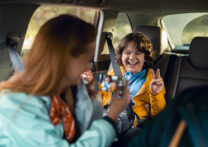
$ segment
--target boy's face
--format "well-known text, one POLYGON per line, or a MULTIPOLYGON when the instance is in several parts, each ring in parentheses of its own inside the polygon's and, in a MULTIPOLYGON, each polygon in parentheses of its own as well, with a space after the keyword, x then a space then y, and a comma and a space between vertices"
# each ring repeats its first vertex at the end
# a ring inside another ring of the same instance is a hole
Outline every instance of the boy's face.
POLYGON ((121 59, 122 61, 122 63, 124 67, 127 72, 132 72, 130 73, 134 74, 141 71, 145 61, 145 57, 144 53, 140 52, 138 52, 138 50, 134 42, 132 42, 134 41, 130 42, 124 50, 123 50, 121 59))

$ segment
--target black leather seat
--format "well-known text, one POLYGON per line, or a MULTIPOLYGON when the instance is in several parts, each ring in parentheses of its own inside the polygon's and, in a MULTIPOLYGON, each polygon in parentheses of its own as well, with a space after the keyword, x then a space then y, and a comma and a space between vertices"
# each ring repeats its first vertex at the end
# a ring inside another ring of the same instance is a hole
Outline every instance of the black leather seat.
POLYGON ((174 68, 173 72, 172 73, 168 79, 169 80, 170 88, 168 89, 170 94, 169 97, 170 98, 174 96, 176 94, 187 88, 197 86, 208 85, 208 37, 197 37, 192 40, 192 41, 190 45, 189 56, 185 56, 177 57, 177 62, 173 68, 174 68))

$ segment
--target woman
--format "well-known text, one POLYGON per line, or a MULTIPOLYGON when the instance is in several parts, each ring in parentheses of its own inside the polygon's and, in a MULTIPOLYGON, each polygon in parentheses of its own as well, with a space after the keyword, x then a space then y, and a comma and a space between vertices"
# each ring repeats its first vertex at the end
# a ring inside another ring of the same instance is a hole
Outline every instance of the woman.
MULTIPOLYGON (((140 33, 130 33, 123 38, 120 43, 118 47, 116 59, 118 64, 121 66, 121 70, 125 78, 129 80, 129 86, 131 101, 133 107, 133 111, 138 115, 139 119, 143 119, 148 117, 149 114, 152 117, 156 116, 161 110, 163 110, 166 105, 165 99, 164 94, 165 96, 165 89, 163 81, 160 75, 160 71, 158 68, 155 75, 154 71, 150 68, 153 63, 153 58, 152 45, 149 39, 140 33), (148 104, 149 108, 146 107, 148 104)), ((113 76, 113 70, 108 74, 113 76)))
MULTIPOLYGON (((80 75, 85 71, 91 68, 91 64, 94 54, 96 34, 96 30, 94 26, 70 15, 61 15, 50 20, 41 27, 35 39, 31 50, 27 56, 26 65, 24 72, 16 74, 7 81, 3 82, 0 87, 0 146, 15 146, 19 147, 28 146, 48 146, 52 147, 59 146, 65 147, 70 146, 109 146, 112 142, 115 136, 115 123, 119 114, 126 107, 130 100, 129 96, 129 91, 125 89, 123 99, 118 99, 118 90, 110 107, 107 117, 94 121, 88 130, 84 125, 89 122, 91 111, 90 99, 82 82, 80 85, 80 75), (73 85, 78 85, 78 92, 73 91, 73 85), (65 92, 65 99, 61 98, 60 94, 65 92), (78 113, 83 111, 84 114, 78 113)), ((128 90, 128 85, 125 86, 128 90)))

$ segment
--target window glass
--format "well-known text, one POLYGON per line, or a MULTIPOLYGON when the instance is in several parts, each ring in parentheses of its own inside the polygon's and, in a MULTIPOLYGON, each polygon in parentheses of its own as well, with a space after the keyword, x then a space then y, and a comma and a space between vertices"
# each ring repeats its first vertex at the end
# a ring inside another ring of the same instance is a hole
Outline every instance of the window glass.
POLYGON ((125 13, 119 13, 118 17, 117 18, 116 23, 113 34, 113 43, 116 49, 121 39, 126 35, 131 32, 132 32, 132 30, 131 25, 127 16, 125 13))
MULTIPOLYGON (((132 32, 132 30, 131 25, 127 16, 126 13, 122 12, 123 13, 119 13, 117 17, 115 26, 112 32, 113 36, 113 38, 112 42, 115 49, 116 50, 121 39, 126 35, 131 32, 132 32)), ((102 53, 103 54, 109 54, 108 48, 107 46, 107 42, 104 47, 104 49, 102 53)))
POLYGON ((162 22, 163 27, 165 28, 168 34, 170 43, 173 49, 178 50, 188 50, 189 48, 190 43, 193 38, 197 36, 208 36, 208 13, 186 13, 182 14, 170 15, 163 17, 162 22))
POLYGON ((22 54, 25 54, 31 47, 33 41, 40 27, 48 20, 61 14, 69 14, 77 16, 86 21, 90 23, 93 23, 94 18, 96 11, 95 9, 84 8, 67 6, 61 6, 53 5, 47 6, 49 5, 42 5, 44 6, 40 6, 34 13, 30 21, 25 38, 23 45, 22 52, 22 54))
MULTIPOLYGON (((113 30, 112 31, 113 37, 112 42, 115 50, 115 52, 121 39, 126 35, 131 32, 132 32, 132 30, 131 25, 127 16, 126 13, 122 13, 124 12, 120 13, 119 13, 117 17, 115 26, 113 30)), ((108 60, 108 62, 110 58, 109 56, 109 52, 107 44, 107 41, 104 46, 104 48, 102 52, 99 60, 102 61, 108 60)), ((112 69, 112 65, 111 63, 108 69, 109 72, 112 69)))

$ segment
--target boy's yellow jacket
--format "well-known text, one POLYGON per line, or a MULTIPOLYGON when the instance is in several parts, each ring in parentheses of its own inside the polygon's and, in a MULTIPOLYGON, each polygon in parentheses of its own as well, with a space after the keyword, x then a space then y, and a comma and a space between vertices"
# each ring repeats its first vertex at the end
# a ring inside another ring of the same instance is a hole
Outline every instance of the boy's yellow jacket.
MULTIPOLYGON (((151 116, 152 117, 156 116, 161 110, 163 110, 166 105, 165 97, 164 96, 166 91, 164 86, 162 90, 158 95, 152 95, 149 87, 152 80, 150 69, 147 70, 146 80, 144 84, 141 88, 133 98, 133 102, 134 101, 136 105, 133 106, 133 111, 138 115, 140 119, 146 118, 147 114, 147 111, 146 104, 149 104, 150 108, 150 112, 151 116)), ((103 98, 103 104, 104 106, 109 103, 112 95, 111 93, 106 92, 102 94, 103 98)), ((123 66, 121 66, 121 70, 124 77, 125 74, 125 70, 123 66)), ((109 72, 108 75, 114 75, 114 74, 113 70, 109 72)))

